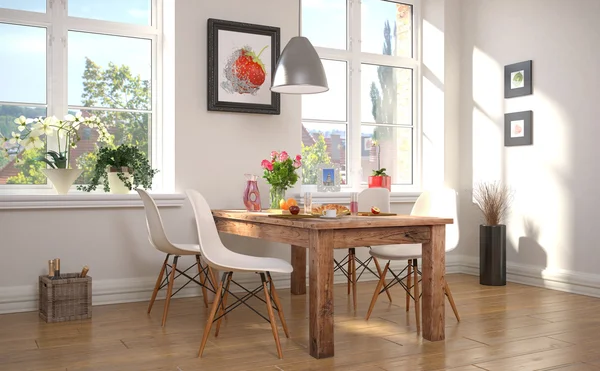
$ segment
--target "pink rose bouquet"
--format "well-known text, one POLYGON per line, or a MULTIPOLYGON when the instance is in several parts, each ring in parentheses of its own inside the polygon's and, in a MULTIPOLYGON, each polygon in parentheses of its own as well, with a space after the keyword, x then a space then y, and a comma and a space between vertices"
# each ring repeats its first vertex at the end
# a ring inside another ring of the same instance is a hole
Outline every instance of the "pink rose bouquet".
POLYGON ((270 159, 262 159, 261 166, 264 170, 263 178, 271 185, 270 196, 271 208, 279 208, 279 201, 285 197, 285 191, 296 183, 298 179, 298 175, 295 171, 302 166, 302 157, 297 154, 293 160, 285 150, 279 153, 276 151, 272 151, 270 155, 270 159))

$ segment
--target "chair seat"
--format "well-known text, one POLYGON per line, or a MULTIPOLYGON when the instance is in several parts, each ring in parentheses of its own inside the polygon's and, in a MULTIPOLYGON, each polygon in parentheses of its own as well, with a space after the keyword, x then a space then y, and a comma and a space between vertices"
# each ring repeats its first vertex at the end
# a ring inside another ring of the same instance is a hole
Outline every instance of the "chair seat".
POLYGON ((179 244, 171 243, 170 246, 163 247, 159 250, 174 255, 196 255, 200 254, 200 246, 197 244, 179 244))
POLYGON ((417 259, 421 258, 422 254, 422 244, 402 244, 400 245, 386 245, 374 246, 369 250, 370 255, 379 259, 388 260, 400 260, 417 259))
POLYGON ((276 258, 251 256, 237 253, 227 249, 225 249, 218 252, 220 256, 216 259, 208 262, 211 263, 218 269, 224 271, 232 271, 263 272, 291 273, 294 270, 291 264, 284 260, 276 258))

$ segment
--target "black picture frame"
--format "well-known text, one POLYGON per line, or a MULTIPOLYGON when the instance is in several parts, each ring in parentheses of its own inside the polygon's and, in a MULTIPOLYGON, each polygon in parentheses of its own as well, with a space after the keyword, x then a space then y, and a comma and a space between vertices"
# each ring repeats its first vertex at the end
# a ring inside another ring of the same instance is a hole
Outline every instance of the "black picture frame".
POLYGON ((514 146, 529 145, 533 144, 533 135, 532 131, 533 127, 532 121, 533 115, 533 111, 524 111, 520 112, 509 113, 505 114, 504 135, 504 146, 514 146))
POLYGON ((532 60, 526 61, 504 66, 504 98, 510 98, 528 95, 532 94, 533 90, 532 86, 532 60))
POLYGON ((280 94, 271 92, 270 88, 277 61, 280 55, 280 28, 211 18, 208 22, 208 49, 207 53, 208 63, 207 91, 209 111, 216 111, 280 115, 280 94), (263 57, 260 59, 264 66, 264 82, 260 85, 255 85, 261 78, 257 80, 255 72, 246 71, 241 80, 237 74, 239 70, 234 61, 239 59, 242 49, 247 46, 256 54, 263 57), (260 49, 255 45, 261 45, 269 39, 269 44, 265 46, 263 52, 259 54, 260 49), (265 41, 259 36, 266 36, 265 41), (256 35, 260 37, 253 37, 248 35, 256 35), (267 59, 263 54, 268 53, 267 59), (258 50, 254 50, 253 43, 258 50))

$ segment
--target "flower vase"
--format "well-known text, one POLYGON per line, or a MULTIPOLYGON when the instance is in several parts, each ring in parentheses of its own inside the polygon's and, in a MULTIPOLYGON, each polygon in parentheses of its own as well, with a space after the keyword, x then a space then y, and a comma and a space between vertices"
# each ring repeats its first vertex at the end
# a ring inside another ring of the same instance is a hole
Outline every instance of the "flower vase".
POLYGON ((270 189, 270 208, 273 209, 279 209, 280 207, 280 202, 282 199, 285 200, 285 188, 275 187, 272 186, 270 189))
POLYGON ((126 194, 130 193, 131 189, 118 177, 118 172, 121 171, 125 179, 126 179, 131 183, 133 180, 128 167, 116 168, 111 167, 107 173, 107 177, 111 194, 126 194))
POLYGON ((261 206, 260 193, 258 188, 257 181, 258 176, 249 174, 245 174, 247 181, 246 186, 243 197, 243 201, 247 211, 251 212, 252 211, 261 211, 261 206))
POLYGON ((41 171, 51 182, 56 193, 62 195, 67 194, 70 188, 75 181, 82 173, 83 169, 41 169, 41 171))

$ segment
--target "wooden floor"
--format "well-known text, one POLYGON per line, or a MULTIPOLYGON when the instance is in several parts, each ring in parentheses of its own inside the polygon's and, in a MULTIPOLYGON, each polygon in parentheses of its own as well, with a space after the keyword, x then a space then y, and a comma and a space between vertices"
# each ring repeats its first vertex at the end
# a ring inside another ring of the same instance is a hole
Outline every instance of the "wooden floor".
POLYGON ((462 318, 460 325, 456 322, 448 304, 446 314, 446 340, 434 343, 422 340, 416 333, 413 310, 407 315, 404 308, 404 296, 398 287, 393 290, 394 304, 389 304, 385 295, 381 296, 369 321, 363 320, 376 282, 364 282, 359 285, 359 309, 355 315, 344 284, 335 287, 335 358, 315 360, 308 353, 308 306, 306 296, 291 296, 288 290, 279 290, 292 337, 287 340, 280 329, 284 359, 278 360, 269 324, 247 309, 241 308, 231 313, 223 324, 218 338, 211 337, 201 360, 196 357, 207 312, 200 298, 187 298, 172 301, 166 328, 161 328, 162 301, 158 301, 151 316, 146 315, 146 302, 93 307, 93 320, 53 324, 42 323, 34 312, 0 316, 0 370, 22 371, 29 370, 144 370, 232 370, 444 370, 467 371, 494 370, 554 370, 569 371, 600 370, 600 299, 509 283, 506 287, 487 287, 478 285, 478 277, 463 275, 447 275, 462 318))

